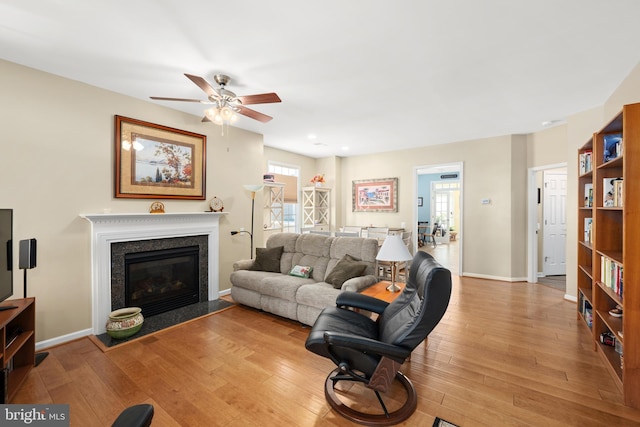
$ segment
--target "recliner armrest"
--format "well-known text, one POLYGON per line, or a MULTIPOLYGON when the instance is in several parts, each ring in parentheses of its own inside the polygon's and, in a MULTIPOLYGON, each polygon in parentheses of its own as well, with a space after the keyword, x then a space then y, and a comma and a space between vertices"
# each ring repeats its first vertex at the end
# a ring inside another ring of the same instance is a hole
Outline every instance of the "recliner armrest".
POLYGON ((389 304, 388 302, 366 295, 355 292, 346 291, 339 294, 336 299, 336 305, 339 307, 348 307, 361 309, 381 314, 389 304))
POLYGON ((410 355, 411 351, 407 349, 368 338, 349 334, 325 331, 324 335, 324 339, 327 344, 351 349, 365 353, 371 353, 390 358, 402 364, 406 358, 410 355))

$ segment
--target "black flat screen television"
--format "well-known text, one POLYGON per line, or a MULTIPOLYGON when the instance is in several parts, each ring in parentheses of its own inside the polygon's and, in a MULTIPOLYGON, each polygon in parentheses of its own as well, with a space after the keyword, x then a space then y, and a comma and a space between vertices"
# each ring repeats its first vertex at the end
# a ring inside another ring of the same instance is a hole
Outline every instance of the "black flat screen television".
POLYGON ((13 254, 12 249, 13 215, 12 209, 0 209, 0 302, 5 300, 13 295, 13 254))

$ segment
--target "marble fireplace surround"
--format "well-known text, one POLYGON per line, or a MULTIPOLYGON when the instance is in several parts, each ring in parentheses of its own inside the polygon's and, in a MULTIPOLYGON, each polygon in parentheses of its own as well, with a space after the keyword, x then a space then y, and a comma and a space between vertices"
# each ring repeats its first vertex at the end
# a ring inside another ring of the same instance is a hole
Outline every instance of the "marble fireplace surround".
POLYGON ((185 212, 159 214, 133 213, 80 214, 80 216, 91 223, 91 256, 92 278, 92 325, 93 333, 97 335, 105 333, 105 324, 111 309, 111 243, 132 241, 190 236, 206 235, 208 239, 208 300, 217 300, 219 293, 219 218, 226 213, 201 212, 185 212))

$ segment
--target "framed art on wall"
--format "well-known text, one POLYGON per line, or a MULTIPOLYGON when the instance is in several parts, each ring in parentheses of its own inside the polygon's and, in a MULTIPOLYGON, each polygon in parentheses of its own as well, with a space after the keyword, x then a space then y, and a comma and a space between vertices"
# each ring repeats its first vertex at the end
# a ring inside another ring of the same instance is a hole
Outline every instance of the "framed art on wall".
POLYGON ((398 178, 386 178, 382 179, 353 180, 352 184, 352 212, 397 212, 397 196, 398 178))
POLYGON ((206 147, 206 136, 186 131, 116 115, 115 120, 115 198, 147 198, 204 200, 206 195, 205 191, 206 147))

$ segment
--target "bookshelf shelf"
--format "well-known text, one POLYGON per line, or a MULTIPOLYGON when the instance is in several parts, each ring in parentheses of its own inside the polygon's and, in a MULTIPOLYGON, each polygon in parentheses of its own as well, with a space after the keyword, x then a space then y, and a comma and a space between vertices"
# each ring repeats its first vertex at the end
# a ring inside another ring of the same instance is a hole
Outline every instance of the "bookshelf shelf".
POLYGON ((602 357, 608 370, 623 394, 625 405, 640 409, 640 262, 640 203, 640 164, 640 103, 623 106, 623 110, 598 132, 577 151, 580 165, 578 180, 578 192, 581 202, 578 208, 578 310, 578 318, 585 320, 593 339, 595 349, 602 357), (618 306, 622 307, 623 317, 610 316, 610 311, 618 306), (615 346, 607 345, 609 335, 615 337, 615 346), (608 339, 601 341, 601 335, 608 339), (588 236, 592 241, 585 241, 588 236))
POLYGON ((35 298, 26 298, 7 301, 2 305, 11 305, 17 307, 12 309, 0 312, 0 358, 2 362, 0 379, 2 383, 0 390, 0 403, 9 403, 34 365, 35 359, 35 298))

